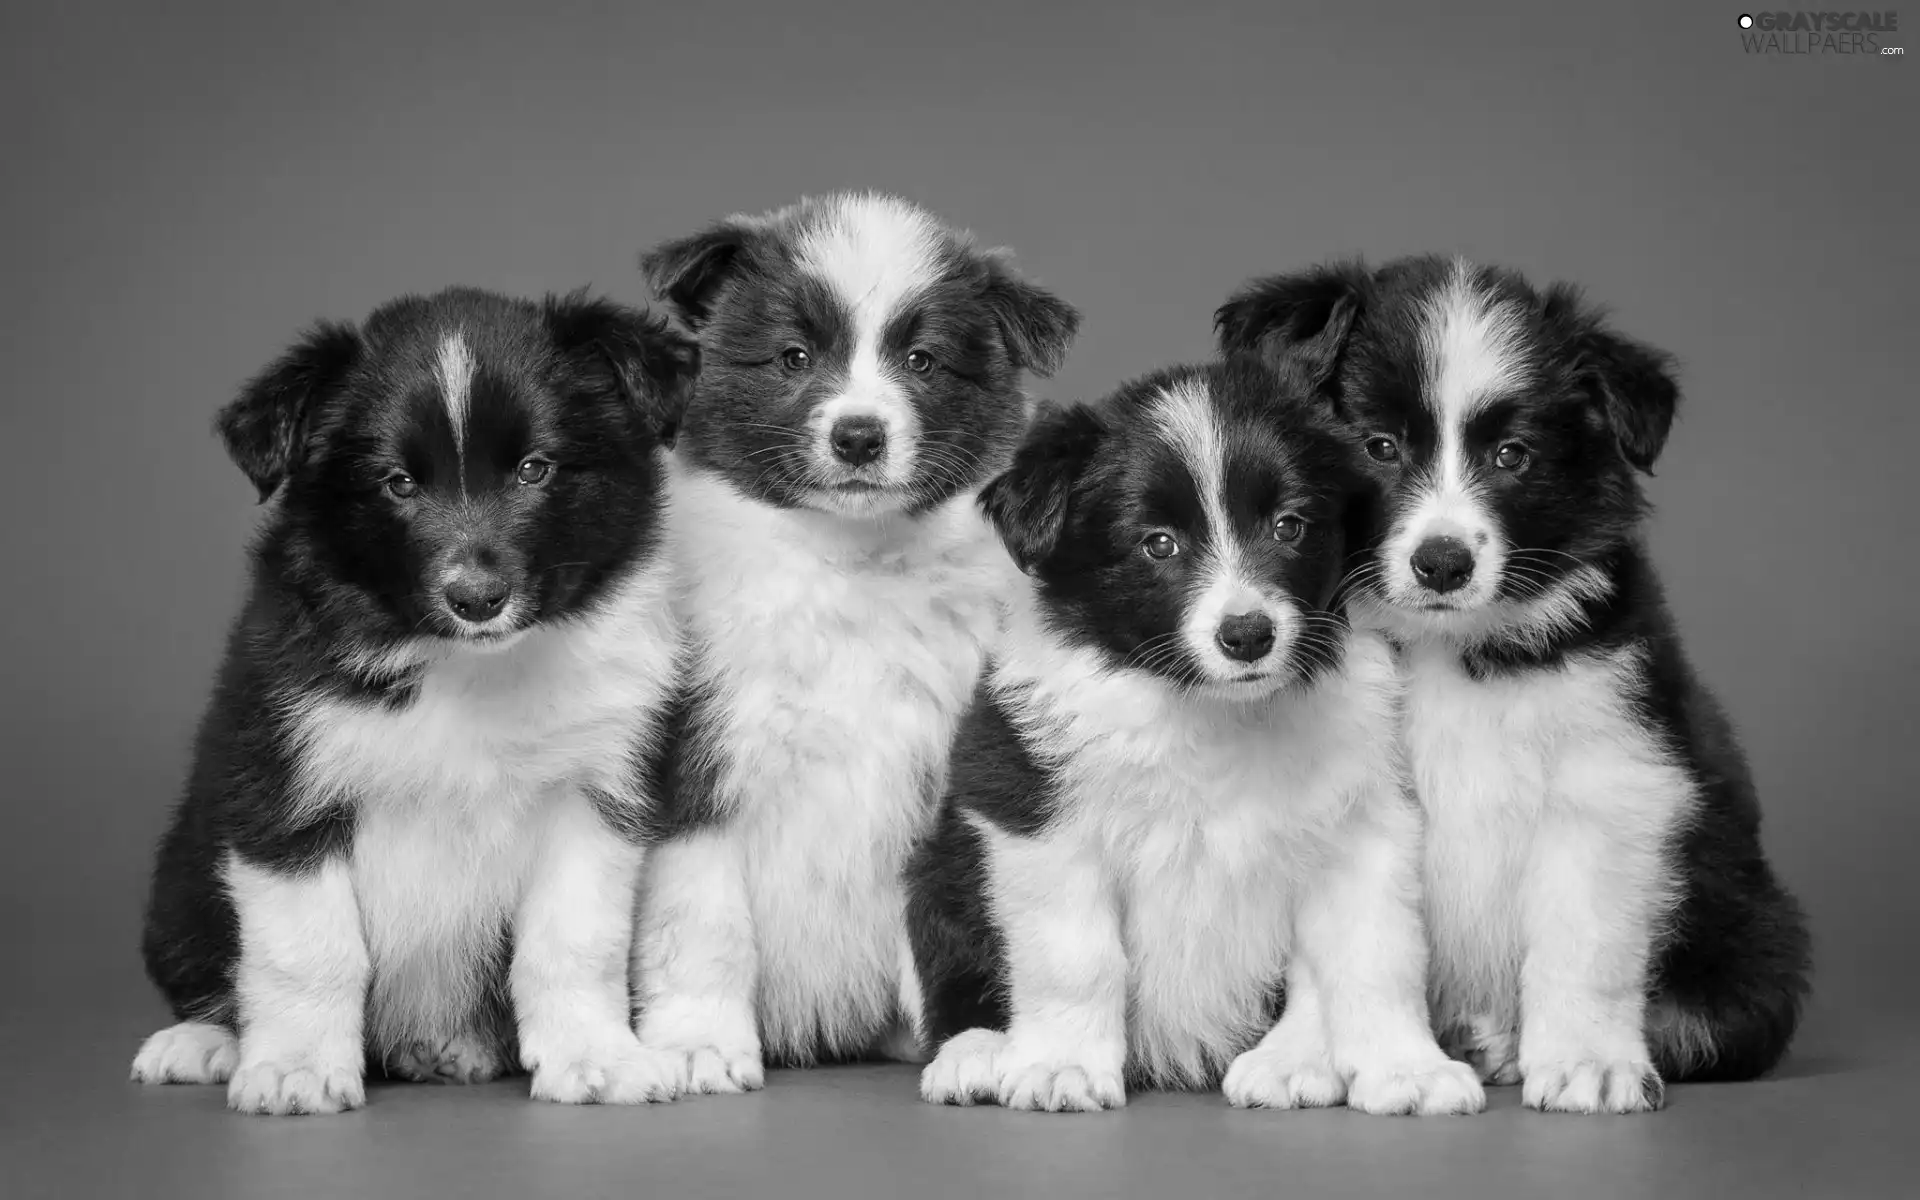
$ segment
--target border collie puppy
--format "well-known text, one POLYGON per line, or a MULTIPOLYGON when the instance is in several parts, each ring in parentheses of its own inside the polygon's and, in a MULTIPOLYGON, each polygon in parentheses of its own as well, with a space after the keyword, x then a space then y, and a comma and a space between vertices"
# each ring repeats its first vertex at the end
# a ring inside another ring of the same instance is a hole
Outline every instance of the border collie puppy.
POLYGON ((697 349, 652 317, 578 294, 537 304, 459 288, 384 304, 361 325, 322 324, 269 366, 217 418, 228 451, 271 506, 252 550, 251 585, 197 740, 191 779, 158 852, 144 941, 146 967, 180 1022, 148 1038, 131 1070, 144 1083, 227 1083, 230 1107, 252 1113, 332 1113, 362 1104, 366 1066, 417 1080, 485 1081, 517 1061, 533 1072, 533 1095, 561 1102, 634 1102, 672 1095, 672 1064, 645 1054, 629 1028, 625 973, 647 790, 635 765, 655 744, 673 677, 674 633, 658 547, 664 478, 660 437, 697 366, 697 349))
POLYGON ((668 532, 690 661, 660 779, 664 805, 640 912, 634 990, 642 1042, 682 1057, 696 1093, 760 1088, 764 1060, 795 1065, 878 1052, 916 1058, 918 998, 903 923, 902 862, 933 819, 953 729, 971 694, 1015 572, 974 500, 982 483, 1006 464, 1032 414, 1019 377, 1057 369, 1078 326, 1074 310, 924 211, 886 195, 844 194, 808 200, 760 217, 738 216, 647 253, 642 263, 658 293, 698 332, 704 364, 678 440, 668 532))
POLYGON ((1661 1106, 1665 1080, 1744 1079, 1771 1069, 1790 1042, 1807 988, 1809 944, 1801 912, 1762 856, 1755 789, 1727 718, 1690 669, 1640 533, 1647 506, 1636 473, 1650 471, 1666 440, 1679 393, 1667 357, 1612 330, 1568 285, 1539 290, 1507 271, 1423 256, 1369 270, 1358 262, 1265 279, 1247 286, 1216 313, 1222 349, 1261 352, 1304 371, 1349 429, 1383 496, 1369 558, 1354 576, 1354 615, 1395 639, 1408 683, 1405 742, 1427 815, 1426 882, 1434 959, 1433 998, 1444 1041, 1494 1083, 1523 1081, 1526 1104, 1555 1112, 1634 1112, 1661 1106))
POLYGON ((931 1042, 941 1045, 920 1086, 927 1101, 1061 1111, 1120 1107, 1126 1087, 1223 1087, 1235 1106, 1349 1106, 1371 1113, 1477 1112, 1485 1098, 1472 1070, 1443 1054, 1428 1025, 1418 890, 1420 817, 1397 764, 1395 671, 1382 638, 1350 632, 1338 606, 1350 498, 1362 487, 1336 430, 1257 362, 1168 369, 1125 386, 1102 406, 1052 411, 981 501, 1030 579, 1012 604, 1008 628, 959 733, 937 832, 912 859, 910 920, 931 1042))

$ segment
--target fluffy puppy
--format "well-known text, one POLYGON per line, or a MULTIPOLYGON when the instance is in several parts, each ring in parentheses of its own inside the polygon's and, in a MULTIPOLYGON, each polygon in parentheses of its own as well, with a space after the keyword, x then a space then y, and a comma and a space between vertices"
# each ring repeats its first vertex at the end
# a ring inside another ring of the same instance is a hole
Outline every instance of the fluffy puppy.
POLYGON ((697 333, 705 359, 677 449, 668 535, 688 644, 687 679, 662 767, 660 839, 641 904, 634 984, 642 1042, 683 1057, 695 1092, 730 1092, 762 1086, 764 1060, 795 1064, 874 1053, 917 1054, 910 1018, 920 1008, 902 921, 901 863, 931 822, 955 722, 971 694, 1013 570, 974 501, 979 485, 1005 464, 1032 414, 1019 376, 1056 369, 1078 324, 1073 310, 917 207, 880 195, 833 195, 757 217, 735 217, 644 256, 650 281, 697 333))
POLYGON ((1639 532, 1647 508, 1637 474, 1650 471, 1666 440, 1679 393, 1666 356, 1615 332, 1565 284, 1539 290, 1509 271, 1423 256, 1369 270, 1356 262, 1253 282, 1216 314, 1222 348, 1262 353, 1306 372, 1370 466, 1382 502, 1368 560, 1354 577, 1354 615, 1397 641, 1408 683, 1406 745, 1428 821, 1426 864, 1435 1007, 1446 1040, 1493 1082, 1524 1080, 1525 1103, 1548 1111, 1629 1112, 1658 1108, 1665 1080, 1746 1079, 1773 1067, 1792 1037, 1806 990, 1809 949, 1803 916, 1762 855, 1756 792, 1726 716, 1691 671, 1639 532))
POLYGON ((366 1060, 406 1079, 480 1081, 519 1061, 533 1072, 533 1095, 562 1102, 630 1102, 672 1094, 674 1066, 644 1054, 629 1027, 625 976, 646 789, 638 763, 654 743, 673 676, 674 635, 658 546, 664 458, 658 441, 697 366, 697 350, 658 320, 581 294, 537 304, 460 288, 382 305, 362 325, 322 324, 264 370, 217 418, 227 449, 270 506, 252 549, 250 588, 199 732, 187 791, 159 848, 144 936, 146 967, 179 1019, 140 1048, 132 1076, 147 1083, 227 1082, 230 1107, 254 1113, 331 1113, 363 1103, 366 1060))
POLYGON ((981 501, 1029 577, 959 735, 938 831, 912 859, 910 925, 936 1057, 921 1076, 926 1100, 1060 1111, 1120 1107, 1127 1086, 1223 1088, 1235 1106, 1350 1106, 1373 1114, 1478 1111, 1485 1098, 1470 1068, 1447 1059, 1431 1035, 1423 989, 1426 955, 1418 912, 1419 810, 1406 794, 1395 751, 1395 673, 1382 638, 1351 633, 1337 605, 1349 501, 1359 482, 1331 423, 1289 398, 1278 379, 1254 362, 1166 370, 1123 387, 1100 408, 1074 407, 1043 417, 1010 471, 985 490, 981 501))

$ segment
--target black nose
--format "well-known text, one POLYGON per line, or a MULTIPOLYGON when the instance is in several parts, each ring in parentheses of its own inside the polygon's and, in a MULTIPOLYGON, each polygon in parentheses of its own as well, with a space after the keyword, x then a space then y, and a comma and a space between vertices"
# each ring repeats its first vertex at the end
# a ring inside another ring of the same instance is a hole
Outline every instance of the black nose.
POLYGON ((499 614, 509 597, 510 589, 505 579, 491 572, 474 570, 463 572, 446 587, 444 594, 448 604, 457 616, 466 621, 477 623, 488 621, 499 614))
POLYGON ((832 426, 830 438, 835 455, 848 464, 857 467, 879 458, 884 451, 886 438, 885 427, 879 419, 871 416, 840 417, 832 426))
POLYGON ((1262 658, 1272 649, 1275 639, 1274 624, 1264 612, 1225 617, 1216 631, 1216 639, 1225 654, 1232 659, 1245 662, 1255 662, 1262 658))
POLYGON ((1414 576, 1422 586, 1437 593, 1450 592, 1464 585, 1471 577, 1474 567, 1474 555, 1465 543, 1453 537, 1435 537, 1424 540, 1411 555, 1410 563, 1414 576))

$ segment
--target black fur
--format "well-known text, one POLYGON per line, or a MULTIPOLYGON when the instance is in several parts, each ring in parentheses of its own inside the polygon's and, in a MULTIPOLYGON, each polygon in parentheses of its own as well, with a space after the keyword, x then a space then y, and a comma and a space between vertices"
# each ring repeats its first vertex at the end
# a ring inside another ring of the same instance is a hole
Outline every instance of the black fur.
POLYGON ((983 681, 955 736, 947 791, 933 832, 916 850, 904 870, 908 884, 907 924, 923 995, 926 1039, 935 1048, 953 1035, 975 1027, 1005 1030, 1009 1018, 1003 943, 986 901, 989 885, 981 840, 965 814, 977 813, 1003 829, 1032 837, 1043 829, 1053 813, 1053 788, 1046 771, 1035 761, 989 687, 983 681))
MULTIPOLYGON (((1639 649, 1648 667, 1631 703, 1698 785, 1699 808, 1674 847, 1682 894, 1676 921, 1655 953, 1648 1033, 1659 1071, 1670 1081, 1752 1078, 1774 1067, 1792 1039, 1808 988, 1810 942, 1801 908, 1775 877, 1761 849, 1759 800, 1729 721, 1688 663, 1640 534, 1648 508, 1638 475, 1651 472, 1668 436, 1679 396, 1669 356, 1617 333, 1567 284, 1537 289, 1510 271, 1475 267, 1470 276, 1474 291, 1519 318, 1520 386, 1466 422, 1466 449, 1481 463, 1510 441, 1528 449, 1521 469, 1475 468, 1502 532, 1517 549, 1495 595, 1525 600, 1581 571, 1598 571, 1606 594, 1581 600, 1581 620, 1548 636, 1498 631, 1460 646, 1464 667, 1482 679, 1558 670, 1572 653, 1639 649), (1711 1030, 1711 1052, 1691 1055, 1679 1031, 1690 1025, 1711 1030)), ((1351 261, 1251 282, 1218 310, 1215 323, 1222 351, 1264 359, 1312 380, 1322 402, 1348 426, 1357 459, 1371 472, 1379 501, 1370 543, 1380 549, 1398 504, 1410 494, 1437 453, 1437 421, 1423 400, 1421 336, 1426 305, 1450 280, 1456 267, 1438 256, 1396 260, 1377 269, 1351 261), (1398 443, 1398 461, 1378 463, 1362 447, 1381 435, 1398 443)), ((1361 571, 1357 591, 1378 594, 1378 571, 1361 571)))
POLYGON ((517 626, 566 621, 591 611, 606 590, 652 556, 662 483, 656 444, 674 422, 696 360, 693 344, 668 332, 663 320, 580 294, 533 303, 456 288, 430 297, 405 296, 376 309, 362 325, 322 324, 255 378, 219 414, 217 426, 231 456, 272 506, 251 548, 250 584, 196 738, 191 773, 157 855, 143 939, 146 968, 178 1017, 233 1024, 238 924, 221 873, 227 853, 272 871, 299 874, 351 849, 356 827, 352 796, 296 810, 292 784, 300 755, 291 712, 311 697, 397 711, 413 703, 419 666, 408 664, 408 649, 464 635, 433 584, 452 557, 471 553, 499 570, 525 605, 517 626), (463 465, 433 373, 438 345, 454 329, 461 329, 475 365, 463 465), (552 463, 551 475, 531 486, 515 475, 529 455, 552 463), (403 473, 418 486, 412 496, 397 496, 390 486, 403 473))

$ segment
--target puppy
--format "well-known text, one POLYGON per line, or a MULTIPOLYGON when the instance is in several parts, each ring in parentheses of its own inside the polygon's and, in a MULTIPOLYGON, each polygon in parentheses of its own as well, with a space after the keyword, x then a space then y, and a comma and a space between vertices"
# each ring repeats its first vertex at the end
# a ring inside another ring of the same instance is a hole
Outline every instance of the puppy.
POLYGON ((251 553, 251 584, 199 733, 187 792, 159 849, 145 931, 145 965, 180 1022, 146 1040, 131 1073, 144 1083, 227 1081, 230 1107, 253 1113, 331 1113, 362 1104, 366 1059, 403 1078, 468 1082, 495 1077, 519 1056, 537 1097, 568 1103, 665 1098, 678 1086, 668 1064, 644 1054, 629 1028, 625 977, 646 790, 637 767, 658 737, 676 651, 659 545, 664 472, 659 440, 697 367, 697 349, 653 318, 579 294, 538 304, 462 289, 389 302, 360 325, 323 324, 263 371, 217 418, 228 451, 271 506, 251 553))
POLYGON ((687 677, 661 767, 660 841, 641 903, 634 989, 643 1043, 680 1056, 698 1093, 760 1088, 765 1060, 796 1065, 881 1052, 915 1057, 918 999, 903 924, 902 861, 932 821, 954 726, 972 691, 1014 572, 974 502, 981 483, 1004 466, 1031 416, 1020 375, 1058 367, 1077 327, 1076 312, 920 209, 883 195, 832 195, 757 217, 735 217, 644 256, 651 283, 698 334, 705 362, 679 438, 667 534, 689 646, 687 677))
POLYGON ((921 1078, 927 1101, 1061 1111, 1120 1107, 1126 1087, 1223 1087, 1235 1106, 1349 1106, 1371 1113, 1466 1113, 1484 1106, 1473 1071, 1443 1055, 1430 1030, 1423 990, 1426 957, 1418 910, 1419 809, 1406 794, 1395 747, 1395 673, 1383 640, 1349 631, 1335 595, 1346 550, 1347 502, 1359 483, 1334 429, 1255 362, 1165 370, 1124 387, 1100 408, 1074 407, 1044 417, 1010 469, 981 499, 1029 579, 960 732, 938 831, 911 860, 910 926, 925 997, 928 1038, 942 1047, 921 1078))
POLYGON ((1375 271, 1352 263, 1254 282, 1216 313, 1223 350, 1262 353, 1305 372, 1369 463, 1382 501, 1369 559, 1353 579, 1355 616, 1395 639, 1408 682, 1406 745, 1429 825, 1425 852, 1435 1008, 1447 1041, 1494 1083, 1524 1082, 1525 1103, 1551 1111, 1632 1112, 1660 1107, 1664 1080, 1747 1079, 1774 1066, 1792 1037, 1807 988, 1809 945, 1802 915, 1763 857, 1755 789, 1727 718, 1690 669, 1640 533, 1647 506, 1636 473, 1650 471, 1666 440, 1679 393, 1666 357, 1613 331, 1566 285, 1537 290, 1514 273, 1431 257, 1400 260, 1375 271))

